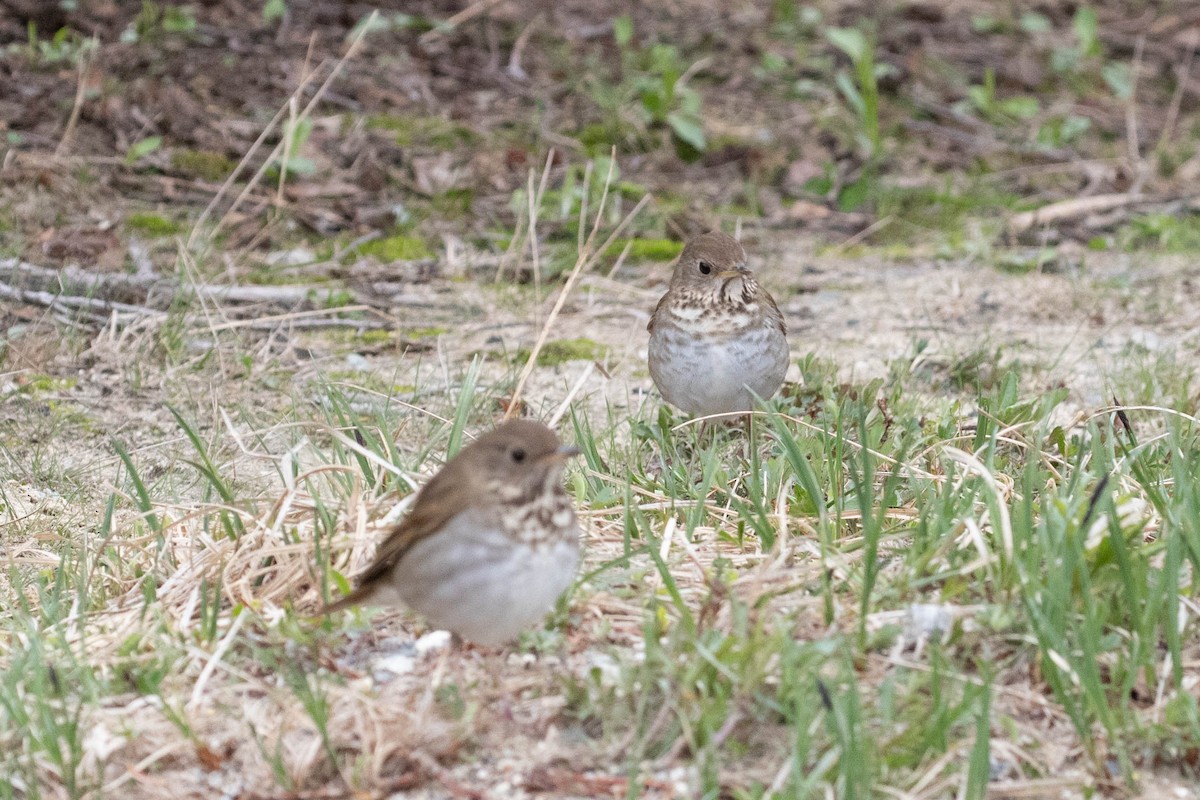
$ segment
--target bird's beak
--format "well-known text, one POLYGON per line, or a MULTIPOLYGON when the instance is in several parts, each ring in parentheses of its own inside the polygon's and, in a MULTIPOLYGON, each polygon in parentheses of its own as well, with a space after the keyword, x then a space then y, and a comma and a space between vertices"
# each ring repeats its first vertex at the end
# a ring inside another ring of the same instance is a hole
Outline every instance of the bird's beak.
POLYGON ((742 277, 743 273, 741 269, 735 269, 731 270, 727 270, 717 273, 716 277, 721 280, 729 280, 729 279, 742 277))
POLYGON ((562 462, 571 457, 576 456, 581 454, 581 450, 577 447, 573 445, 563 445, 543 457, 545 460, 555 462, 562 462))

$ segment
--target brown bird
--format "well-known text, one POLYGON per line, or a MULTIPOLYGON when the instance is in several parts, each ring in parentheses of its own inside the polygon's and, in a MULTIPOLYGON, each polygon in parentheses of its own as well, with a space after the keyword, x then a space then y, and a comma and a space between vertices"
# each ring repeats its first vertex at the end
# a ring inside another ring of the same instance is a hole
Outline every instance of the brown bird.
POLYGON ((648 326, 650 333, 648 356, 650 374, 665 400, 688 414, 702 416, 751 410, 755 394, 764 400, 773 396, 783 382, 789 359, 785 322, 772 296, 760 286, 746 265, 746 254, 739 241, 721 232, 709 232, 693 239, 686 245, 677 262, 667 291, 657 304, 648 326))
POLYGON ((575 511, 561 481, 566 460, 580 451, 562 443, 553 431, 538 422, 512 419, 480 437, 453 457, 420 491, 409 514, 394 529, 379 548, 372 565, 360 576, 356 590, 325 607, 326 614, 356 603, 403 604, 422 614, 432 625, 479 644, 494 646, 504 643, 544 615, 572 582, 579 560, 579 536, 575 511))

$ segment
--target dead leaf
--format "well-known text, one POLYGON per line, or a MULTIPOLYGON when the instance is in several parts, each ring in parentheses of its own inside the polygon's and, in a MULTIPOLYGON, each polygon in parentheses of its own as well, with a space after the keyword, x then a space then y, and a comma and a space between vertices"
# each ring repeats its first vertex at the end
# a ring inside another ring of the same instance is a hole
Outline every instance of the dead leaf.
POLYGON ((196 741, 196 756, 202 768, 210 772, 215 771, 221 767, 224 761, 222 757, 211 749, 202 743, 196 741))
POLYGON ((460 188, 465 185, 466 171, 454 165, 452 153, 444 152, 434 156, 413 158, 411 163, 416 191, 426 196, 431 197, 443 194, 451 189, 460 188))
POLYGON ((88 226, 73 226, 62 229, 49 228, 36 239, 40 244, 41 253, 49 260, 62 263, 77 263, 82 266, 97 268, 101 271, 113 271, 120 266, 123 258, 123 249, 121 241, 111 229, 88 226))

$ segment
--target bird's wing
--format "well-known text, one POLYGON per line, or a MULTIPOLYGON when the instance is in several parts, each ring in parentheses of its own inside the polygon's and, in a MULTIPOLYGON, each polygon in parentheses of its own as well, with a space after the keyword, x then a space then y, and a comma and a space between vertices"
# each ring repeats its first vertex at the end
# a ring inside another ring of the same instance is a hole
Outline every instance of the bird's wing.
POLYGON ((786 336, 787 332, 786 322, 773 297, 770 293, 763 290, 764 299, 770 310, 767 315, 771 320, 775 327, 779 329, 780 333, 786 336))
POLYGON ((459 487, 460 477, 456 470, 444 468, 431 479, 419 493, 409 514, 394 527, 378 548, 371 564, 357 579, 357 587, 350 593, 326 606, 323 613, 329 613, 365 600, 373 594, 378 583, 386 581, 395 565, 416 542, 440 531, 451 518, 465 509, 461 503, 449 502, 449 496, 459 487))
POLYGON ((660 310, 663 309, 667 302, 668 294, 665 292, 656 305, 654 310, 647 325, 647 331, 653 332, 656 319, 660 310))

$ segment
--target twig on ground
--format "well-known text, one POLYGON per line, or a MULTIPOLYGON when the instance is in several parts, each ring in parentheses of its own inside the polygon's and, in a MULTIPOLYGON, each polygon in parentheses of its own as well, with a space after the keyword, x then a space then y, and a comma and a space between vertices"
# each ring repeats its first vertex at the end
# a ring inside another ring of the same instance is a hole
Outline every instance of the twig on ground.
POLYGON ((129 304, 98 298, 55 294, 48 291, 20 289, 0 283, 0 298, 20 302, 43 306, 58 310, 78 310, 83 309, 107 312, 120 312, 146 316, 164 316, 163 312, 148 307, 129 304))
POLYGON ((1178 200, 1187 198, 1166 198, 1149 196, 1141 194, 1117 193, 1070 199, 1050 204, 1035 210, 1018 214, 1011 218, 1008 225, 1009 235, 1014 237, 1034 227, 1086 216, 1090 214, 1114 210, 1142 204, 1169 202, 1173 199, 1178 200))
POLYGON ((593 361, 587 363, 585 368, 570 389, 557 409, 548 421, 547 425, 552 428, 556 427, 587 380, 596 369, 596 363, 593 361))
MULTIPOLYGON (((1197 48, 1200 43, 1200 36, 1193 33, 1185 61, 1177 67, 1176 87, 1167 110, 1167 115, 1158 141, 1155 148, 1156 152, 1162 153, 1169 144, 1175 129, 1184 95, 1188 90, 1191 79, 1191 71, 1197 48)), ((1144 37, 1139 37, 1139 43, 1144 42, 1144 37)))
POLYGON ((830 253, 840 255, 847 249, 859 243, 868 237, 891 224, 895 220, 895 215, 888 215, 877 220, 865 228, 851 236, 847 239, 831 248, 830 253))
MULTIPOLYGON (((247 330, 268 332, 284 328, 291 330, 308 330, 338 328, 345 328, 375 330, 391 330, 392 324, 375 320, 339 318, 324 318, 300 320, 288 320, 289 315, 280 315, 275 317, 232 321, 206 329, 213 331, 218 331, 238 328, 247 330)), ((318 313, 327 314, 345 311, 348 309, 340 308, 300 313, 318 313)))
MULTIPOLYGON (((328 285, 212 285, 183 283, 175 279, 142 272, 134 274, 96 274, 72 265, 57 270, 13 259, 0 260, 0 297, 41 306, 126 313, 154 317, 166 311, 179 293, 189 293, 201 300, 219 303, 223 314, 230 311, 229 305, 266 305, 292 308, 318 300, 331 290, 328 285)), ((381 321, 332 319, 316 323, 307 323, 307 327, 358 326, 372 328, 391 328, 395 321, 372 305, 361 302, 351 306, 307 310, 251 319, 228 320, 214 324, 212 330, 217 331, 242 327, 259 328, 263 325, 303 317, 358 312, 375 313, 381 321)))
POLYGON ((480 0, 455 14, 422 35, 418 40, 418 44, 425 45, 451 31, 466 22, 486 12, 499 3, 502 0, 480 0))
POLYGON ((493 280, 498 283, 505 273, 510 261, 524 252, 525 241, 533 238, 532 247, 535 281, 539 279, 538 259, 539 255, 536 233, 537 212, 540 208, 548 182, 550 172, 556 158, 556 151, 552 148, 547 154, 540 181, 536 190, 533 186, 533 173, 531 169, 527 181, 528 203, 520 209, 521 217, 515 229, 516 233, 510 242, 509 246, 501 257, 493 280))
POLYGON ((542 18, 541 14, 536 14, 518 36, 513 46, 506 69, 508 75, 517 80, 528 80, 528 75, 521 65, 521 56, 533 33, 539 24, 542 18))
POLYGON ((86 95, 87 81, 91 65, 91 48, 85 50, 84 55, 79 64, 78 71, 77 85, 72 109, 61 138, 54 152, 55 157, 64 155, 72 140, 81 114, 86 95))
POLYGON ((1144 172, 1140 147, 1140 139, 1137 122, 1137 94, 1138 78, 1141 66, 1145 43, 1145 36, 1139 36, 1137 40, 1131 70, 1131 86, 1129 96, 1125 105, 1126 142, 1129 158, 1134 167, 1140 175, 1144 172))

